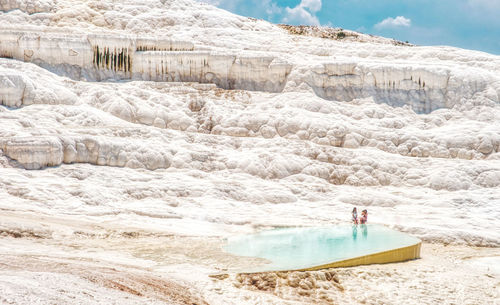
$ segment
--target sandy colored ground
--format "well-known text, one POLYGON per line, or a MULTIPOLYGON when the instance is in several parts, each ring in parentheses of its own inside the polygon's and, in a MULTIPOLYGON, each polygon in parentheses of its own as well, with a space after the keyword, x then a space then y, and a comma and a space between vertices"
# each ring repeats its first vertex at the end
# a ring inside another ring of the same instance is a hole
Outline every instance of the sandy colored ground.
MULTIPOLYGON (((424 243, 422 249, 422 258, 404 263, 364 266, 308 272, 276 272, 253 274, 239 274, 231 271, 263 263, 262 260, 229 255, 222 251, 223 239, 218 237, 182 236, 143 231, 132 228, 122 231, 105 224, 97 226, 84 221, 68 223, 61 219, 46 217, 38 220, 38 227, 21 230, 2 230, 0 241, 0 304, 51 303, 66 304, 77 298, 83 304, 208 304, 425 304, 494 304, 500 295, 500 249, 424 243), (71 226, 73 233, 59 235, 49 232, 67 232, 71 226)), ((35 216, 7 214, 2 219, 3 224, 26 217, 25 221, 36 223, 35 216)))

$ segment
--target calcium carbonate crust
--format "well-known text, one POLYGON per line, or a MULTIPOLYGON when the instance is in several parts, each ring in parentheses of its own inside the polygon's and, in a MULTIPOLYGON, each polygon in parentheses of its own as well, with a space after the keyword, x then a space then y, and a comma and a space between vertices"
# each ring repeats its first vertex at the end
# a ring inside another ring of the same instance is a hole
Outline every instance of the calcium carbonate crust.
MULTIPOLYGON (((269 23, 233 15, 208 5, 187 1, 119 1, 3 1, 0 7, 0 103, 5 106, 0 109, 0 164, 5 171, 42 170, 64 172, 69 168, 81 169, 84 178, 91 169, 125 184, 138 172, 152 178, 164 172, 174 173, 181 183, 171 198, 186 203, 210 194, 229 210, 232 204, 249 203, 250 214, 235 220, 209 214, 204 221, 230 224, 275 225, 277 220, 261 214, 256 206, 289 204, 295 224, 307 225, 318 221, 323 213, 301 216, 300 207, 318 201, 323 209, 351 207, 360 203, 386 215, 379 220, 416 234, 426 240, 498 246, 498 231, 483 224, 499 215, 493 207, 499 202, 500 172, 500 60, 498 56, 447 47, 396 46, 383 39, 356 41, 341 41, 296 35, 269 23), (422 206, 429 208, 429 214, 416 218, 415 224, 401 224, 399 214, 407 215, 422 206), (191 193, 179 190, 187 188, 190 175, 198 177, 207 190, 191 193), (473 209, 463 231, 454 228, 456 216, 473 209), (228 177, 244 181, 242 186, 221 187, 215 185, 228 177), (272 189, 261 191, 257 185, 273 185, 272 189), (457 214, 448 217, 447 207, 457 214), (437 213, 437 219, 428 216, 437 213)), ((9 184, 9 198, 31 205, 21 186, 9 184)), ((83 202, 92 195, 98 200, 103 194, 79 193, 83 202)), ((126 201, 137 196, 115 190, 126 201)), ((44 198, 49 202, 65 202, 60 198, 44 198)), ((162 175, 165 184, 175 183, 162 175)), ((145 185, 145 194, 155 193, 145 185)), ((194 217, 188 211, 182 217, 194 217)))

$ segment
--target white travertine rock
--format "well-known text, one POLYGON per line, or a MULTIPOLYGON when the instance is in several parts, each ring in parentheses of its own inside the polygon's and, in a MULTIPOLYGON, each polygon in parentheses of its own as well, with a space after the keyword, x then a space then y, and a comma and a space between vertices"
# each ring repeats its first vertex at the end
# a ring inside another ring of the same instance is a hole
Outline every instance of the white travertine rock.
MULTIPOLYGON (((271 227, 328 225, 349 222, 352 207, 369 208, 370 223, 380 223, 414 235, 426 241, 493 247, 499 247, 500 159, 500 56, 448 47, 399 46, 387 39, 360 35, 360 40, 321 39, 312 35, 291 35, 286 30, 261 20, 247 19, 191 0, 97 1, 59 0, 39 14, 29 14, 28 3, 53 3, 48 1, 3 1, 0 13, 0 181, 1 237, 12 228, 16 235, 20 225, 5 224, 9 214, 19 213, 30 223, 38 222, 42 228, 51 217, 68 228, 68 241, 84 233, 73 222, 84 218, 89 227, 103 228, 105 238, 87 237, 92 249, 82 248, 68 254, 111 257, 93 245, 108 244, 117 228, 152 237, 156 234, 222 237, 271 227)), ((127 238, 118 251, 126 251, 126 264, 151 265, 150 257, 139 260, 129 250, 144 252, 143 237, 127 238)), ((45 246, 60 243, 61 229, 44 235, 37 253, 46 258, 45 246)), ((194 268, 193 260, 187 260, 177 269, 194 268)), ((165 250, 153 254, 163 265, 165 250)), ((11 303, 28 303, 20 293, 11 303)), ((262 303, 262 294, 247 303, 262 303)), ((30 303, 55 303, 42 298, 30 303)), ((492 298, 470 303, 491 303, 492 298)), ((206 259, 213 265, 211 254, 206 259)), ((399 303, 389 298, 386 303, 399 303)))
POLYGON ((17 63, 13 63, 0 59, 0 93, 0 104, 10 107, 17 108, 24 106, 35 104, 74 104, 77 99, 76 95, 65 87, 63 83, 55 84, 58 82, 54 80, 54 75, 42 69, 36 69, 29 74, 16 70, 21 66, 17 63), (36 81, 32 79, 35 77, 36 81))
MULTIPOLYGON (((323 64, 323 67, 319 66, 310 71, 306 81, 315 91, 319 96, 333 100, 348 101, 358 98, 371 97, 378 103, 386 103, 392 106, 401 106, 408 105, 418 113, 428 113, 440 108, 452 108, 460 98, 473 98, 475 94, 490 90, 485 79, 479 77, 475 78, 464 79, 465 72, 455 75, 453 70, 438 68, 395 64, 387 65, 359 64, 346 62, 348 63, 323 64)), ((496 102, 498 102, 498 98, 493 97, 496 102)))
POLYGON ((478 184, 484 187, 496 187, 500 186, 500 171, 496 170, 489 170, 491 171, 486 171, 480 174, 479 175, 476 179, 478 184))
POLYGON ((54 137, 14 137, 2 143, 3 151, 8 157, 17 161, 27 169, 40 169, 49 166, 57 166, 61 164, 63 160, 63 151, 61 141, 54 137))
POLYGON ((169 167, 171 162, 171 157, 169 153, 159 151, 154 148, 145 147, 134 145, 128 145, 124 143, 110 142, 105 139, 98 139, 90 137, 84 137, 86 138, 64 139, 64 163, 88 163, 96 165, 120 167, 141 168, 146 168, 150 170, 155 170, 160 168, 164 169, 169 167))
POLYGON ((352 133, 345 135, 344 143, 344 147, 347 148, 359 148, 360 144, 360 143, 362 140, 361 136, 358 135, 353 133, 352 133))
POLYGON ((14 71, 0 71, 0 104, 10 107, 21 107, 24 103, 31 104, 33 97, 30 93, 34 94, 34 87, 29 79, 24 78, 22 74, 14 71))
POLYGON ((39 13, 44 12, 49 12, 53 10, 58 0, 3 0, 0 3, 0 11, 7 11, 14 10, 18 9, 29 14, 39 13))
POLYGON ((412 63, 405 63, 335 62, 324 62, 311 67, 295 61, 291 62, 282 55, 270 55, 254 52, 247 55, 243 52, 200 50, 193 43, 168 39, 127 36, 95 35, 62 35, 56 32, 44 32, 4 30, 0 32, 0 55, 36 63, 77 79, 102 80, 110 78, 142 80, 149 80, 161 82, 190 82, 213 83, 225 89, 240 89, 273 92, 281 92, 289 81, 296 84, 306 83, 321 97, 333 100, 348 101, 359 98, 372 97, 376 103, 386 103, 392 106, 410 106, 416 113, 428 113, 441 108, 452 108, 463 99, 471 99, 479 94, 488 96, 493 102, 498 103, 498 93, 500 89, 498 76, 473 68, 463 70, 452 67, 438 67, 412 63), (290 73, 297 69, 301 73, 290 73), (490 86, 496 82, 495 88, 490 86), (472 69, 478 70, 472 74, 472 69))
POLYGON ((203 51, 194 51, 193 43, 163 39, 102 36, 95 35, 81 36, 61 35, 57 33, 50 33, 7 31, 0 31, 1 40, 0 45, 0 55, 52 67, 56 70, 77 78, 84 77, 96 80, 111 78, 179 82, 190 82, 213 83, 227 89, 240 89, 278 92, 282 90, 285 84, 291 65, 282 60, 278 60, 271 56, 251 56, 203 51), (76 75, 73 74, 76 66, 79 70, 76 75))

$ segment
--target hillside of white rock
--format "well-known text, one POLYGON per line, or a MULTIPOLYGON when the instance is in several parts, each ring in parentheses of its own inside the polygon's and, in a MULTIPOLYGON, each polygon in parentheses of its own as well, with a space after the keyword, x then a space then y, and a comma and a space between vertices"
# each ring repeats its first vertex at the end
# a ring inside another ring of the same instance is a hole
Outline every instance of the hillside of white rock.
MULTIPOLYGON (((270 295, 237 288, 215 287, 207 275, 241 265, 246 261, 220 253, 221 238, 271 227, 328 225, 349 222, 352 206, 368 208, 371 223, 381 223, 416 236, 435 247, 436 257, 443 257, 442 245, 451 244, 466 252, 490 246, 475 267, 499 264, 500 231, 500 56, 449 47, 397 46, 388 39, 364 36, 354 39, 329 39, 291 33, 288 29, 263 21, 237 16, 214 7, 189 0, 108 1, 86 0, 7 0, 0 3, 0 210, 0 303, 67 302, 73 297, 84 302, 115 300, 119 303, 166 302, 230 303, 237 296, 247 303, 316 302, 315 297, 288 293, 270 295), (170 290, 163 294, 145 284, 163 280, 170 290), (71 283, 66 292, 56 292, 60 280, 71 283)), ((491 277, 491 286, 475 287, 474 302, 486 303, 498 293, 498 275, 491 277)), ((388 296, 370 289, 381 303, 398 303, 399 299, 419 304, 419 294, 388 296)), ((348 303, 358 298, 342 298, 337 290, 328 300, 348 303)), ((381 272, 369 276, 373 281, 385 275, 381 272)), ((420 284, 432 291, 435 287, 429 282, 420 284)), ((349 270, 339 276, 349 282, 349 270)), ((443 297, 457 296, 448 290, 443 297)))

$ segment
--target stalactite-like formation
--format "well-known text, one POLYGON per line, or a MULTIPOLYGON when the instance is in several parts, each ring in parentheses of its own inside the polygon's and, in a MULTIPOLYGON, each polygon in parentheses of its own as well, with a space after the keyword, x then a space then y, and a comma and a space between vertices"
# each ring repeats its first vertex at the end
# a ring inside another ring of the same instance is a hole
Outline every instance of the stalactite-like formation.
POLYGON ((131 59, 130 53, 128 48, 119 48, 115 47, 111 51, 109 47, 105 47, 93 46, 93 62, 94 66, 98 69, 102 69, 116 71, 131 72, 131 59))
POLYGON ((3 58, 10 58, 12 59, 13 57, 12 52, 6 51, 4 51, 0 50, 0 57, 3 58))
MULTIPOLYGON (((235 53, 231 51, 223 52, 203 47, 195 50, 194 43, 167 38, 95 35, 70 36, 57 33, 41 33, 28 30, 22 31, 0 30, 0 57, 9 58, 57 67, 59 71, 64 71, 78 79, 82 75, 75 75, 72 67, 82 67, 81 72, 96 80, 115 79, 127 79, 169 82, 189 82, 212 83, 222 88, 252 90, 272 92, 281 92, 287 84, 289 75, 294 67, 282 57, 247 51, 235 53)), ((358 98, 373 97, 375 101, 395 106, 410 104, 417 113, 426 113, 442 107, 453 107, 458 95, 470 98, 476 93, 486 90, 487 84, 481 80, 469 80, 463 77, 460 71, 456 73, 451 68, 429 69, 424 67, 393 65, 377 65, 360 62, 337 62, 333 61, 320 64, 313 67, 296 67, 304 74, 295 74, 292 78, 294 84, 307 83, 317 95, 330 100, 348 101, 358 98)), ((487 91, 493 101, 498 101, 498 89, 487 91)))

